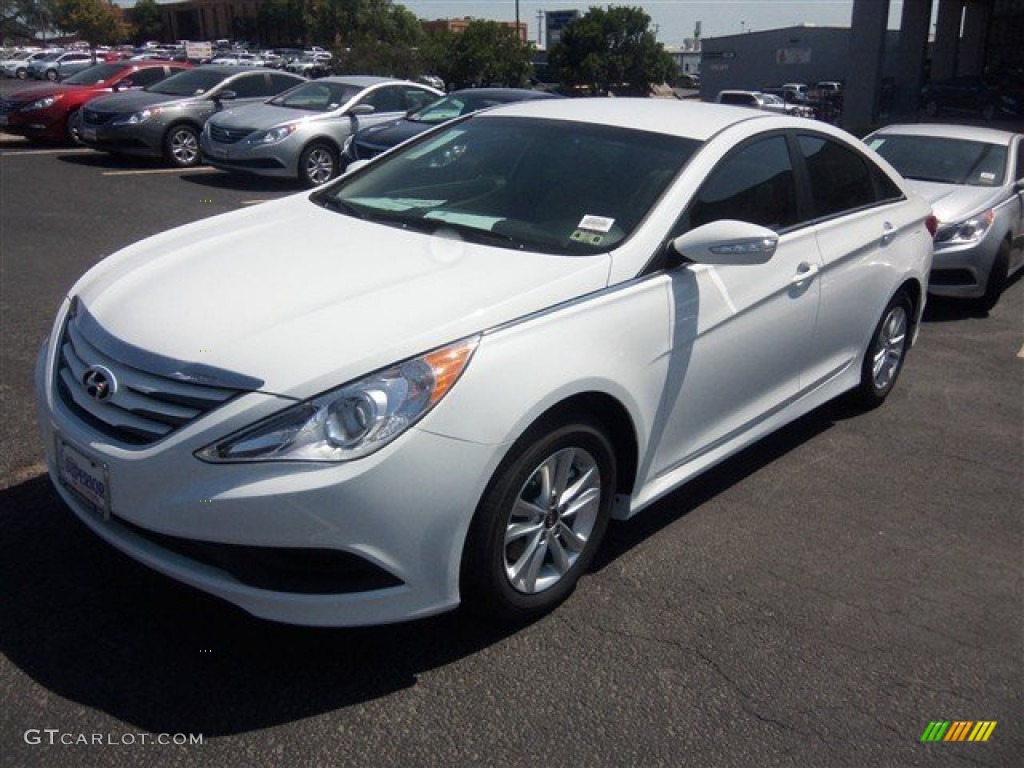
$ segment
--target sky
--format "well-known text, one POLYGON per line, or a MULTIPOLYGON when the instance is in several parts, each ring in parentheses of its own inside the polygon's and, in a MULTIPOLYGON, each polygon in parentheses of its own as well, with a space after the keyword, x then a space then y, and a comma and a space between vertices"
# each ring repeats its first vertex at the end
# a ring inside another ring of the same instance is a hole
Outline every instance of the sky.
MULTIPOLYGON (((712 37, 810 23, 822 26, 850 26, 853 0, 616 0, 610 4, 642 7, 652 18, 660 42, 669 45, 679 45, 687 38, 692 38, 697 20, 702 22, 702 38, 712 37)), ((515 0, 400 0, 404 6, 421 18, 429 19, 470 16, 475 18, 515 20, 515 0)), ((529 39, 537 39, 538 10, 552 11, 578 9, 584 12, 591 6, 607 6, 610 2, 579 2, 559 0, 519 0, 519 19, 529 24, 529 39)), ((890 0, 890 28, 898 28, 902 1, 890 0)))
MULTIPOLYGON (((528 24, 529 39, 536 40, 538 32, 538 10, 554 11, 578 9, 583 12, 593 6, 621 5, 641 7, 651 16, 659 41, 667 45, 681 45, 685 39, 693 37, 696 21, 702 22, 702 38, 712 37, 791 26, 804 23, 826 26, 849 27, 854 0, 613 0, 582 2, 571 0, 519 0, 519 19, 528 24)), ((423 19, 459 18, 464 17, 511 21, 515 19, 516 0, 394 0, 423 19)), ((903 0, 890 0, 889 29, 898 29, 903 0)), ((134 0, 115 0, 117 5, 134 6, 134 0)))

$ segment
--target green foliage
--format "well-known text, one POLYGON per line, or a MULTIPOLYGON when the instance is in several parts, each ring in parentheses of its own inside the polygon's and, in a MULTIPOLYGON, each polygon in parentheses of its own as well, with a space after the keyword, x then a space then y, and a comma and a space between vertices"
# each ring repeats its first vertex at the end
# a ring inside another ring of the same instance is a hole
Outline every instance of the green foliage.
POLYGON ((137 0, 136 5, 126 11, 127 17, 134 28, 133 36, 136 41, 140 43, 151 40, 160 40, 163 35, 163 25, 159 6, 155 0, 137 0))
POLYGON ((51 0, 44 0, 40 3, 33 0, 1 0, 0 5, 0 38, 3 42, 33 39, 36 33, 51 31, 53 23, 53 13, 51 0))
POLYGON ((657 41, 650 27, 651 17, 638 7, 610 6, 606 9, 592 8, 563 29, 560 40, 549 52, 549 61, 564 84, 571 86, 587 86, 597 92, 606 92, 616 86, 627 85, 643 93, 648 92, 652 84, 670 80, 675 74, 674 62, 657 41))
POLYGON ((440 76, 451 88, 460 88, 495 84, 507 86, 519 86, 524 84, 530 71, 531 49, 522 42, 514 29, 492 21, 475 20, 470 22, 462 33, 444 32, 433 35, 427 47, 426 61, 432 72, 440 76))
POLYGON ((56 0, 54 11, 54 23, 61 30, 76 34, 79 38, 87 41, 94 46, 101 44, 114 44, 122 42, 129 37, 130 30, 119 10, 104 0, 56 0))

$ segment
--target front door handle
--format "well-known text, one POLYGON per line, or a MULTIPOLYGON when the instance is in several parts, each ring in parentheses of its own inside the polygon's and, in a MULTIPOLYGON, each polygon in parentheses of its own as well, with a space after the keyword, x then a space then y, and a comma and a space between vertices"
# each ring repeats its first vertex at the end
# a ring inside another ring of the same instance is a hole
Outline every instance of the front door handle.
POLYGON ((791 280, 791 285, 801 285, 816 276, 820 270, 819 265, 803 262, 798 267, 796 273, 791 280))
POLYGON ((883 225, 883 235, 881 239, 881 244, 884 246, 892 242, 895 235, 894 227, 890 222, 886 221, 883 225))

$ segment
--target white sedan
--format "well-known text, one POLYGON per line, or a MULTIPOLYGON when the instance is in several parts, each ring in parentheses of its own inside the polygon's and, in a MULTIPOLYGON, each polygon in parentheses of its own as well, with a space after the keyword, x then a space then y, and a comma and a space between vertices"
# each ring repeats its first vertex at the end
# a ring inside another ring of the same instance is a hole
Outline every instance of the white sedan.
POLYGON ((850 136, 825 124, 738 108, 650 99, 527 101, 444 124, 319 189, 174 229, 127 248, 93 267, 70 291, 38 360, 36 380, 46 462, 59 494, 87 526, 120 550, 163 573, 273 620, 314 625, 358 625, 404 620, 452 609, 461 602, 501 620, 527 620, 552 609, 570 593, 594 556, 609 518, 629 518, 697 474, 820 404, 850 390, 867 407, 882 402, 893 388, 920 322, 932 254, 931 210, 887 164, 850 136))

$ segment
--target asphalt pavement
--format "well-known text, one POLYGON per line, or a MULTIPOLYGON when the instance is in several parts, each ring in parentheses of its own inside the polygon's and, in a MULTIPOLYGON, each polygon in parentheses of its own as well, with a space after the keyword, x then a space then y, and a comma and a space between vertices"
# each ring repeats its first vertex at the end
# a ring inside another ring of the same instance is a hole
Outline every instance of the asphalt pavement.
POLYGON ((632 521, 613 525, 596 564, 567 603, 552 615, 518 631, 494 629, 458 613, 405 625, 359 630, 305 629, 267 623, 152 572, 109 548, 74 519, 42 473, 31 386, 32 363, 61 297, 80 274, 107 253, 174 225, 298 191, 285 183, 239 179, 208 169, 169 172, 157 162, 116 159, 86 150, 55 150, 0 136, 0 403, 3 434, 0 470, 0 763, 4 766, 244 766, 257 765, 476 766, 1017 766, 1024 754, 1024 595, 1022 575, 1022 442, 1024 434, 1024 287, 1018 278, 991 314, 978 314, 958 303, 933 301, 901 379, 884 407, 862 414, 839 402, 820 409, 672 494, 632 521), (997 721, 988 742, 921 743, 922 732, 933 721, 997 721))

